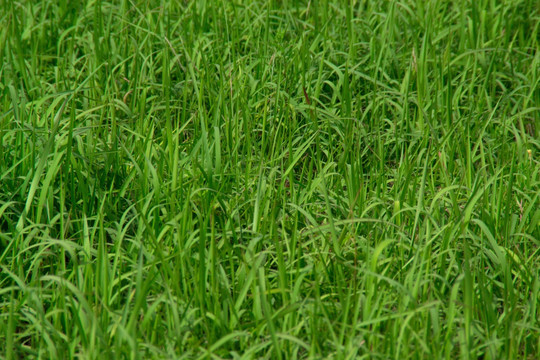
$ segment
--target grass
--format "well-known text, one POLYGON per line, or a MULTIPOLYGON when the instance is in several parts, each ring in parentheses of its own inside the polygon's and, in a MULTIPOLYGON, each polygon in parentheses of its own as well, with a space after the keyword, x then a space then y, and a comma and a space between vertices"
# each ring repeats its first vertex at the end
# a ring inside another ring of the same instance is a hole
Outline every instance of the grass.
POLYGON ((540 353, 540 4, 535 0, 387 1, 240 1, 209 0, 203 1, 0 1, 0 345, 0 359, 37 358, 314 359, 537 359, 540 353))

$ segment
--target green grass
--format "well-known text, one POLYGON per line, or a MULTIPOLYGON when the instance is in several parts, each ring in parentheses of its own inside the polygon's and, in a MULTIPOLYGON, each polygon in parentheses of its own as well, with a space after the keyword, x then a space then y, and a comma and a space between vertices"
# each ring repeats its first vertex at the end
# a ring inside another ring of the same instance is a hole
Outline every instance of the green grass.
POLYGON ((540 343, 540 3, 534 0, 388 1, 287 0, 115 1, 0 1, 0 358, 170 359, 539 359, 540 343))

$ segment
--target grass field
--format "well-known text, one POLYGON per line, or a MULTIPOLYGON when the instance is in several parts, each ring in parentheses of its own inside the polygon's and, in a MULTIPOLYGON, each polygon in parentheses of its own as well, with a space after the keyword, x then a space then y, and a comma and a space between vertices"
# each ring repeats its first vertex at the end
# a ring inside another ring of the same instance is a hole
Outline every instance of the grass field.
POLYGON ((376 1, 358 0, 264 1, 220 0, 0 1, 0 359, 263 359, 540 359, 540 4, 537 0, 376 1))

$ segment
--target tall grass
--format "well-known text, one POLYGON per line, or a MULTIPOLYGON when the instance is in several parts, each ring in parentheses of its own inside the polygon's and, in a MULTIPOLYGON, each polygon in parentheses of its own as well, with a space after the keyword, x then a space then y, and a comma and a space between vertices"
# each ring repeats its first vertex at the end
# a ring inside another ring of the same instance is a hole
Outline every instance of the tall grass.
POLYGON ((539 43, 540 5, 534 0, 388 1, 223 1, 22 1, 0 0, 0 345, 0 358, 167 358, 302 359, 307 358, 370 359, 537 359, 540 353, 540 58, 539 43))

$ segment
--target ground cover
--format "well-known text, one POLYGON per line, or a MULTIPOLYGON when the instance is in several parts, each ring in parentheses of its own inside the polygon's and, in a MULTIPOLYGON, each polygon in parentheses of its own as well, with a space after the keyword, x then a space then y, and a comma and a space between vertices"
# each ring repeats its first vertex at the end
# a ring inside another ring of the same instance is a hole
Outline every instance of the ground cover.
POLYGON ((540 101, 539 2, 531 0, 428 1, 220 1, 17 1, 0 0, 0 358, 102 358, 369 359, 538 359, 540 348, 540 101))

